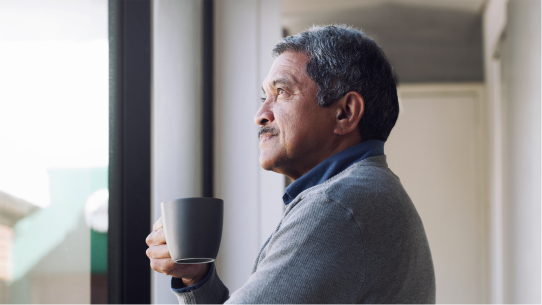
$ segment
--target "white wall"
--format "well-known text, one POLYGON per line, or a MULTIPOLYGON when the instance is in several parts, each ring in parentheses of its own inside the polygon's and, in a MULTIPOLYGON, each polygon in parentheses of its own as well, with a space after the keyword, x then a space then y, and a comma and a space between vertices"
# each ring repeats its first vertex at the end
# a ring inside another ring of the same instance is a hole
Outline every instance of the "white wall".
POLYGON ((487 196, 484 187, 486 180, 486 132, 484 107, 483 84, 403 84, 398 87, 401 109, 398 120, 386 144, 385 151, 390 169, 399 177, 422 219, 432 255, 436 279, 436 303, 487 303, 487 244, 484 242, 487 236, 487 196))
POLYGON ((505 166, 504 171, 504 181, 505 189, 503 210, 504 220, 504 246, 505 278, 504 303, 541 303, 541 196, 541 122, 540 33, 540 0, 512 0, 508 2, 506 36, 501 53, 502 69, 504 147, 505 166))
MULTIPOLYGON (((214 112, 215 136, 215 185, 214 196, 225 200, 225 214, 223 236, 217 263, 218 273, 232 292, 242 286, 248 278, 260 248, 279 222, 283 211, 282 195, 284 190, 284 176, 263 171, 258 162, 259 151, 257 135, 258 127, 252 120, 260 104, 260 92, 261 84, 273 61, 270 55, 271 48, 280 38, 280 0, 229 0, 215 2, 214 14, 215 30, 214 112)), ((160 202, 179 197, 201 196, 201 49, 202 0, 153 0, 153 55, 152 160, 153 222, 160 216, 160 202)), ((164 276, 153 271, 153 303, 177 303, 170 289, 170 277, 164 276)))
MULTIPOLYGON (((152 40, 152 187, 152 222, 156 221, 161 216, 160 203, 167 200, 184 197, 201 196, 202 185, 201 164, 201 115, 201 75, 202 33, 201 28, 202 0, 153 0, 152 5, 152 40)), ((152 303, 178 303, 170 289, 170 277, 152 271, 152 303)))
POLYGON ((272 47, 280 38, 280 0, 230 0, 228 1, 215 1, 215 73, 214 78, 215 110, 215 196, 224 199, 225 205, 224 229, 221 246, 217 261, 218 274, 232 292, 241 287, 249 277, 260 248, 279 222, 283 209, 282 196, 284 189, 283 175, 263 172, 258 161, 259 153, 257 133, 259 127, 254 123, 253 118, 260 105, 261 84, 271 65, 270 51, 272 47))
POLYGON ((540 2, 536 0, 492 0, 487 3, 484 13, 484 50, 486 82, 489 102, 491 163, 490 170, 491 217, 492 221, 492 303, 541 303, 541 275, 540 271, 541 247, 540 222, 541 216, 540 143, 540 102, 540 2))
POLYGON ((501 49, 500 45, 504 28, 506 24, 506 6, 507 0, 489 0, 486 5, 483 14, 484 71, 486 88, 488 121, 489 175, 488 192, 489 190, 490 237, 490 302, 495 303, 503 303, 503 298, 504 281, 503 240, 503 134, 502 115, 501 68, 500 61, 496 55, 501 49))

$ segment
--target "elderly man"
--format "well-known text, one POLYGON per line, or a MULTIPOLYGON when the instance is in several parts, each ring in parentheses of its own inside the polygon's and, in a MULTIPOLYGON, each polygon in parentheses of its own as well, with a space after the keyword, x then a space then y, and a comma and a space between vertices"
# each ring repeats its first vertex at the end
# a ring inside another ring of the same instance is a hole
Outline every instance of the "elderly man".
POLYGON ((421 219, 399 180, 387 166, 384 145, 397 119, 399 110, 396 86, 390 64, 376 43, 359 31, 345 26, 313 27, 297 35, 284 38, 274 48, 275 61, 263 85, 262 105, 255 117, 255 123, 260 126, 260 164, 265 169, 286 175, 295 181, 286 189, 283 199, 286 207, 282 220, 264 245, 256 259, 252 274, 244 286, 230 295, 228 290, 217 275, 214 264, 180 265, 173 263, 169 255, 160 219, 147 239, 149 247, 147 252, 153 269, 172 276, 172 289, 181 303, 435 303, 435 280, 431 255, 421 219))

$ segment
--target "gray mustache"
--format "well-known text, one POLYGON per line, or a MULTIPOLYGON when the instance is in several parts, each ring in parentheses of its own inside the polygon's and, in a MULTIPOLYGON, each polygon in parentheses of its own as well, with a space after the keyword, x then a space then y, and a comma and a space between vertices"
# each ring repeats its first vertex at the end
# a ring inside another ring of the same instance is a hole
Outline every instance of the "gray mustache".
POLYGON ((279 134, 279 130, 275 128, 271 127, 261 127, 258 133, 258 140, 262 134, 264 134, 268 133, 274 136, 278 135, 279 134))

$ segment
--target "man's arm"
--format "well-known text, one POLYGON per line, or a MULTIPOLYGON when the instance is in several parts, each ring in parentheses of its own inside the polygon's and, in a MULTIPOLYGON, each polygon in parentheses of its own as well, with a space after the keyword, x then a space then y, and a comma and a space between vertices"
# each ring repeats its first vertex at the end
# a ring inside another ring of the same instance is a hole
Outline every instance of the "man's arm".
MULTIPOLYGON (((337 203, 319 195, 315 195, 305 199, 289 211, 263 251, 256 271, 250 277, 245 285, 228 297, 228 290, 218 276, 213 263, 209 279, 197 289, 187 292, 174 292, 181 303, 305 303, 355 303, 360 294, 363 284, 363 257, 359 227, 353 218, 350 212, 337 203)), ((154 270, 182 277, 187 276, 187 270, 168 270, 169 263, 150 263, 154 270)))
POLYGON ((305 198, 286 213, 279 228, 273 235, 260 257, 257 268, 243 287, 233 293, 226 303, 358 303, 363 290, 365 265, 360 229, 350 211, 320 194, 316 194, 305 198))

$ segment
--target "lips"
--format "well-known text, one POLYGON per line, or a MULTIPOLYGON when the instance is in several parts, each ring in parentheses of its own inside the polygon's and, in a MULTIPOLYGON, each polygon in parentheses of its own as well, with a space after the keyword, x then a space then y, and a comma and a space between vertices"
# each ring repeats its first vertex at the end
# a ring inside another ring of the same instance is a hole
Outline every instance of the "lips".
POLYGON ((258 135, 260 142, 264 142, 264 141, 268 140, 274 136, 278 135, 279 131, 275 128, 267 126, 265 126, 259 129, 258 135))
POLYGON ((264 133, 266 134, 261 134, 260 137, 260 142, 264 142, 268 140, 274 136, 275 136, 275 135, 268 133, 264 133))

